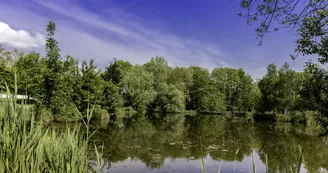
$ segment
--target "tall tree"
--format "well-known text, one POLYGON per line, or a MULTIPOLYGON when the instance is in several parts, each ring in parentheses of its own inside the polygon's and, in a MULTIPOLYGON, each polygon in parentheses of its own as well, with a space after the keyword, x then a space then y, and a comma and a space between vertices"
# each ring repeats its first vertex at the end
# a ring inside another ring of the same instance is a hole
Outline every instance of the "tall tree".
POLYGON ((75 110, 75 106, 72 100, 74 82, 77 79, 74 77, 77 73, 78 62, 71 56, 67 56, 65 61, 63 60, 60 54, 60 50, 58 46, 58 42, 54 39, 55 35, 56 25, 54 22, 50 21, 47 27, 46 52, 46 56, 45 61, 46 69, 44 79, 44 91, 43 102, 44 106, 51 111, 51 113, 55 119, 61 116, 77 116, 77 112, 73 110, 75 110))
POLYGON ((153 74, 146 71, 144 67, 142 66, 134 66, 127 74, 125 78, 124 77, 122 82, 123 88, 123 93, 125 97, 125 100, 126 106, 131 106, 137 111, 140 113, 145 113, 147 110, 148 105, 153 102, 156 95, 153 84, 154 84, 154 78, 153 74))
POLYGON ((46 64, 47 70, 45 74, 44 87, 45 87, 44 100, 45 105, 51 110, 54 115, 59 114, 59 108, 61 107, 59 95, 59 82, 61 75, 62 65, 60 54, 60 50, 58 46, 58 42, 55 40, 54 35, 55 37, 56 24, 52 21, 51 20, 47 26, 46 52, 46 58, 45 62, 46 64))
POLYGON ((170 73, 172 69, 169 66, 166 60, 162 57, 154 57, 156 58, 151 58, 151 60, 145 64, 144 65, 144 66, 146 70, 154 75, 154 88, 156 92, 156 96, 154 101, 151 105, 152 109, 156 111, 169 112, 181 112, 185 110, 185 96, 182 90, 181 90, 173 84, 168 84, 168 78, 170 73))
POLYGON ((301 87, 300 88, 301 82, 300 74, 299 76, 294 70, 290 69, 289 65, 286 62, 279 70, 278 72, 279 76, 279 80, 277 84, 276 85, 276 89, 278 104, 278 110, 292 110, 296 109, 296 108, 301 101, 300 94, 299 94, 301 87))
POLYGON ((190 96, 190 100, 187 105, 187 109, 196 110, 200 112, 217 112, 224 111, 226 110, 225 101, 224 103, 225 98, 224 94, 220 91, 214 86, 214 82, 210 79, 210 75, 208 70, 195 66, 190 66, 192 67, 188 67, 192 70, 193 84, 188 88, 190 96))
POLYGON ((278 71, 276 66, 272 64, 269 65, 267 74, 259 81, 259 87, 261 91, 262 95, 261 105, 262 111, 273 111, 284 112, 287 110, 296 110, 301 102, 301 98, 300 94, 302 79, 302 75, 289 68, 289 66, 286 62, 278 71))
POLYGON ((303 106, 308 109, 321 112, 325 115, 327 115, 328 111, 327 107, 328 101, 327 94, 328 96, 328 74, 327 70, 324 69, 318 65, 312 63, 308 63, 306 67, 304 68, 305 78, 300 94, 303 99, 303 106))
POLYGON ((123 107, 124 105, 123 95, 122 95, 124 90, 122 82, 129 72, 133 67, 128 61, 118 60, 115 59, 111 61, 109 65, 101 75, 104 81, 105 81, 102 102, 102 106, 109 112, 116 112, 118 109, 123 107))
POLYGON ((174 85, 175 88, 182 92, 183 92, 185 100, 184 102, 187 103, 191 102, 190 101, 190 96, 188 88, 190 88, 193 82, 193 78, 192 69, 190 68, 180 67, 176 67, 169 71, 168 78, 168 85, 174 85))
POLYGON ((240 110, 246 111, 250 109, 250 107, 251 103, 250 103, 252 95, 251 91, 254 86, 253 81, 250 75, 246 74, 242 69, 224 68, 217 68, 213 70, 211 74, 211 78, 215 83, 219 91, 220 91, 225 94, 227 109, 227 110, 232 111, 237 111, 235 110, 242 111, 240 110))
POLYGON ((83 61, 82 64, 80 71, 80 76, 75 87, 75 97, 74 102, 77 106, 80 111, 84 113, 85 113, 88 108, 89 105, 93 105, 96 104, 100 105, 101 103, 104 85, 104 81, 102 79, 100 75, 100 72, 94 64, 94 60, 90 60, 90 62, 83 61))
POLYGON ((278 102, 276 99, 275 87, 277 83, 279 80, 278 71, 276 65, 272 64, 269 64, 267 68, 267 74, 259 81, 258 85, 260 90, 262 94, 260 109, 262 111, 270 111, 275 109, 278 103, 278 102))

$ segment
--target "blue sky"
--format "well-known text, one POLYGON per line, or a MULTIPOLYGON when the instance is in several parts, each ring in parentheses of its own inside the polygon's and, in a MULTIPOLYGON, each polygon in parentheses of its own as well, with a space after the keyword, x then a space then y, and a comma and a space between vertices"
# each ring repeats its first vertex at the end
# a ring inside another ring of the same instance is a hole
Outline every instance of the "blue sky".
POLYGON ((105 67, 114 58, 127 60, 134 64, 142 64, 148 61, 153 56, 164 56, 172 66, 183 66, 196 65, 210 69, 221 67, 243 68, 250 74, 256 78, 265 75, 267 64, 274 63, 279 66, 288 61, 295 70, 301 70, 307 58, 301 57, 295 61, 290 60, 289 56, 293 51, 295 44, 296 37, 294 33, 283 31, 272 34, 266 35, 263 46, 257 46, 255 26, 246 26, 246 21, 237 15, 240 11, 238 0, 123 0, 86 0, 82 1, 74 0, 55 0, 51 1, 41 0, 0 0, 0 44, 4 45, 9 48, 16 48, 23 51, 33 51, 44 52, 45 26, 51 20, 55 21, 57 25, 56 38, 62 51, 63 55, 71 55, 82 60, 94 59, 99 67, 105 67))

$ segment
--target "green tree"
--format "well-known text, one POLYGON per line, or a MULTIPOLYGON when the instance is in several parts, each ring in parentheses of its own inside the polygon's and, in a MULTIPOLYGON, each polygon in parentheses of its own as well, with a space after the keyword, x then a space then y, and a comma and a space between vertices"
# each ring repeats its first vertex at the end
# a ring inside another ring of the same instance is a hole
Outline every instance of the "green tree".
POLYGON ((302 98, 303 98, 304 104, 303 106, 310 110, 319 111, 326 115, 327 112, 328 114, 328 109, 326 108, 328 103, 328 97, 327 99, 328 91, 328 71, 322 68, 318 65, 312 63, 308 63, 306 67, 304 68, 305 78, 303 85, 303 86, 300 93, 302 98))
POLYGON ((278 102, 276 99, 275 87, 277 82, 279 81, 279 78, 277 69, 276 65, 272 64, 270 64, 267 68, 267 74, 259 81, 258 85, 260 90, 262 94, 260 109, 262 111, 269 111, 274 110, 277 106, 278 102))
POLYGON ((262 95, 260 90, 258 86, 258 85, 257 81, 256 83, 254 83, 252 88, 250 92, 250 97, 251 95, 250 102, 250 106, 252 111, 258 111, 260 107, 260 104, 262 95))
POLYGON ((21 94, 26 94, 30 97, 32 97, 39 100, 43 92, 43 81, 44 77, 43 75, 45 71, 45 65, 43 59, 40 55, 39 53, 33 52, 23 56, 21 56, 16 60, 14 65, 17 70, 17 82, 20 95, 21 94))
POLYGON ((328 2, 325 0, 304 0, 306 1, 292 0, 287 1, 283 0, 267 0, 263 1, 257 0, 241 0, 240 6, 247 11, 239 14, 241 16, 246 17, 248 24, 259 23, 259 27, 256 29, 257 35, 261 38, 260 45, 265 35, 266 34, 284 28, 288 28, 295 31, 298 35, 297 44, 295 51, 297 54, 301 53, 304 55, 308 55, 315 54, 319 56, 318 60, 322 63, 328 63, 328 32, 327 28, 328 22, 328 2))
POLYGON ((44 88, 45 92, 44 93, 44 97, 43 101, 46 107, 50 109, 52 113, 56 116, 60 113, 60 109, 65 103, 64 99, 60 97, 64 95, 60 94, 64 91, 60 91, 61 87, 60 86, 60 80, 62 69, 62 65, 60 53, 60 50, 58 46, 58 42, 54 39, 56 27, 56 24, 53 22, 51 20, 47 26, 47 30, 46 49, 46 57, 45 61, 47 69, 46 68, 44 83, 44 88))
POLYGON ((210 79, 210 75, 207 69, 205 69, 195 66, 190 66, 192 67, 188 67, 192 70, 192 75, 193 81, 189 88, 188 88, 190 96, 190 100, 187 105, 187 108, 192 110, 196 110, 200 112, 217 112, 224 111, 226 110, 225 101, 224 103, 225 98, 224 94, 215 87, 214 86, 214 82, 210 79))
POLYGON ((175 89, 176 93, 182 93, 184 98, 184 100, 177 99, 176 101, 179 101, 179 103, 184 103, 184 105, 180 104, 182 109, 182 107, 183 105, 184 109, 187 109, 187 104, 190 103, 190 98, 189 89, 187 89, 191 87, 193 80, 192 68, 179 67, 175 67, 170 70, 168 76, 168 85, 173 85, 175 89))
POLYGON ((302 100, 301 99, 300 93, 302 82, 302 76, 291 69, 286 62, 278 71, 276 66, 272 64, 269 65, 267 74, 259 81, 259 87, 262 93, 261 108, 262 111, 273 111, 284 112, 287 110, 289 111, 297 109, 302 100))
POLYGON ((109 112, 117 112, 119 108, 123 108, 124 104, 123 95, 122 96, 123 90, 123 86, 122 81, 128 73, 132 68, 133 67, 129 62, 121 60, 117 60, 115 59, 111 61, 109 65, 101 75, 104 81, 105 81, 103 94, 101 106, 109 112))
POLYGON ((113 59, 115 60, 110 61, 110 63, 108 67, 106 67, 105 71, 102 75, 103 79, 106 81, 110 81, 114 84, 118 85, 124 77, 132 67, 132 65, 127 61, 119 60, 113 59))
POLYGON ((232 111, 246 111, 250 109, 251 108, 252 92, 251 92, 254 86, 253 84, 253 80, 250 75, 246 74, 242 69, 224 68, 217 68, 213 70, 211 74, 211 78, 215 83, 219 91, 221 91, 225 96, 227 108, 227 110, 232 111))
POLYGON ((144 65, 144 66, 146 70, 154 75, 154 88, 156 92, 156 96, 154 101, 151 105, 152 109, 157 111, 168 112, 181 112, 185 110, 185 96, 182 89, 181 91, 179 87, 177 87, 173 84, 168 84, 168 78, 171 70, 172 70, 169 66, 166 60, 162 57, 155 57, 145 64, 144 65))
POLYGON ((301 101, 300 94, 299 94, 301 87, 300 88, 301 82, 299 76, 294 70, 290 69, 288 64, 286 62, 280 69, 278 73, 279 75, 279 80, 277 84, 276 85, 276 89, 278 105, 278 110, 292 110, 296 109, 298 105, 301 101))
POLYGON ((145 113, 147 110, 147 106, 154 101, 156 94, 156 93, 153 86, 154 84, 154 78, 153 74, 146 71, 144 67, 140 66, 134 66, 127 74, 123 79, 122 82, 124 98, 125 98, 125 102, 127 106, 131 106, 137 111, 140 113, 145 113))
POLYGON ((144 65, 146 70, 154 74, 154 84, 155 90, 161 83, 165 83, 167 82, 168 74, 170 70, 170 68, 168 65, 167 61, 162 57, 154 57, 156 58, 151 58, 151 60, 145 64, 144 65))
POLYGON ((198 104, 196 110, 200 112, 211 113, 218 113, 226 110, 225 99, 225 95, 218 90, 213 84, 210 85, 204 87, 204 88, 197 90, 197 95, 199 95, 200 96, 198 102, 198 104))
POLYGON ((185 101, 187 104, 190 100, 190 97, 188 88, 192 85, 193 79, 192 69, 190 68, 180 67, 176 67, 171 70, 170 69, 168 76, 168 82, 169 86, 171 84, 175 86, 176 88, 184 93, 185 101))
POLYGON ((82 64, 80 71, 80 75, 78 79, 77 83, 74 89, 74 102, 78 108, 80 112, 86 113, 87 109, 95 104, 101 104, 102 97, 104 86, 104 82, 100 75, 100 72, 94 64, 94 60, 90 60, 90 62, 83 61, 82 64))
POLYGON ((45 64, 46 68, 44 78, 44 93, 42 99, 42 106, 45 106, 46 111, 50 111, 54 119, 56 119, 62 116, 70 117, 71 116, 77 117, 78 115, 75 110, 75 106, 72 99, 74 92, 73 86, 74 86, 76 82, 76 78, 78 67, 78 62, 74 58, 70 56, 66 56, 66 60, 63 60, 60 54, 60 50, 58 46, 58 42, 54 38, 55 34, 56 26, 54 22, 50 21, 47 27, 46 51, 45 64))
POLYGON ((114 84, 110 81, 105 81, 104 84, 104 89, 102 95, 102 100, 100 104, 101 104, 102 108, 107 110, 108 112, 112 112, 112 113, 116 112, 119 108, 123 108, 124 104, 124 102, 121 89, 120 87, 114 84))
POLYGON ((8 87, 11 89, 13 89, 13 84, 14 72, 12 70, 4 60, 3 62, 0 58, 0 90, 1 92, 5 92, 6 90, 6 84, 10 86, 8 87))

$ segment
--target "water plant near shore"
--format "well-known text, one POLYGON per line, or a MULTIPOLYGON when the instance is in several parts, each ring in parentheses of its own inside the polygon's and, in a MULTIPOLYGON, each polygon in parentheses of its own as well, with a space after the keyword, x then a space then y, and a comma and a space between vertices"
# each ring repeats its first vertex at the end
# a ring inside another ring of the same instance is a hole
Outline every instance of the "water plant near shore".
MULTIPOLYGON (((27 173, 53 172, 54 173, 87 172, 89 168, 88 163, 89 159, 88 154, 88 142, 86 136, 80 133, 80 125, 76 125, 72 128, 68 128, 62 133, 57 133, 56 130, 46 128, 44 124, 35 121, 33 112, 26 108, 26 104, 18 105, 15 98, 8 98, 0 102, 0 172, 27 173)), ((9 90, 7 86, 7 91, 10 96, 9 90)))

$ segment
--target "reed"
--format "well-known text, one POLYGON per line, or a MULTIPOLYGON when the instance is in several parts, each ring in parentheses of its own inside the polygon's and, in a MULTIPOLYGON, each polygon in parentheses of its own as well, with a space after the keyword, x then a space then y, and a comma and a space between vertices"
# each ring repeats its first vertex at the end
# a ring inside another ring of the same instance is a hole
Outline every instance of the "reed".
MULTIPOLYGON (((90 135, 88 131, 87 136, 80 132, 81 126, 77 124, 73 127, 67 127, 65 131, 59 133, 54 129, 50 130, 41 122, 35 122, 33 111, 27 108, 26 104, 17 105, 15 97, 3 99, 0 102, 0 172, 25 173, 41 173, 45 172, 54 173, 65 173, 88 172, 92 172, 92 169, 88 165, 89 158, 88 153, 88 138, 90 135)), ((7 95, 11 95, 11 94, 7 85, 7 95)), ((88 118, 92 112, 92 108, 88 115, 88 118)), ((15 96, 17 93, 17 89, 15 89, 15 96)), ((86 124, 87 126, 89 123, 89 119, 86 124)))

